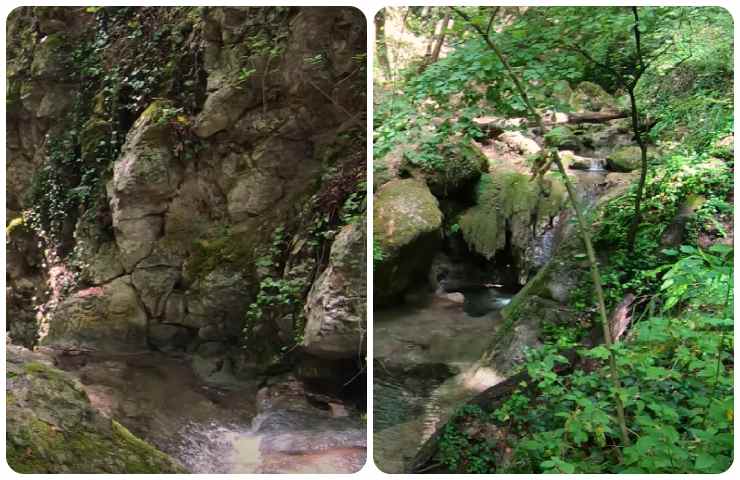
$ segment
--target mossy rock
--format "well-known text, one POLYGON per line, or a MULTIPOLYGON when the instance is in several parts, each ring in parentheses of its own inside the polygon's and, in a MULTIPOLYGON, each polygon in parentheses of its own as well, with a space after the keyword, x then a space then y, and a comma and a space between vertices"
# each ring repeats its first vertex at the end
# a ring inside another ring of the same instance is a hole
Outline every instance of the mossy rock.
POLYGON ((374 287, 376 302, 381 305, 389 302, 408 288, 416 277, 422 276, 429 266, 432 257, 441 240, 440 228, 442 224, 442 215, 437 201, 425 183, 416 179, 397 179, 386 183, 374 196, 374 243, 383 253, 383 259, 374 267, 375 281, 374 287))
POLYGON ((83 125, 80 137, 81 159, 88 164, 92 164, 96 159, 96 154, 100 146, 102 148, 105 142, 110 140, 111 126, 109 122, 97 117, 92 117, 83 125))
POLYGON ((169 456, 134 435, 119 423, 102 415, 92 408, 87 395, 78 383, 68 374, 49 365, 46 360, 18 347, 12 346, 8 348, 6 393, 7 409, 7 462, 13 470, 20 473, 187 473, 185 469, 169 456))
POLYGON ((66 78, 65 57, 67 53, 68 44, 63 34, 59 33, 55 33, 47 36, 44 40, 35 47, 33 54, 33 59, 31 67, 31 75, 36 78, 45 78, 57 80, 66 78))
POLYGON ((562 109, 570 109, 570 100, 573 94, 573 91, 569 83, 565 80, 561 80, 554 83, 551 89, 550 98, 557 108, 562 109))
POLYGON ((510 240, 513 247, 523 251, 528 246, 533 228, 544 219, 548 219, 558 214, 565 204, 566 196, 565 187, 558 178, 550 175, 539 181, 530 181, 530 176, 514 171, 501 171, 494 174, 486 174, 482 176, 478 185, 476 205, 465 212, 460 219, 460 225, 465 241, 471 249, 489 259, 506 246, 507 229, 510 233, 510 240))
POLYGON ((458 195, 473 187, 482 174, 487 168, 487 159, 477 146, 467 139, 451 139, 450 143, 439 146, 439 154, 444 160, 435 166, 415 164, 412 157, 408 153, 404 155, 400 170, 410 173, 414 177, 422 179, 426 182, 431 192, 438 198, 445 198, 458 195))
POLYGON ((619 108, 615 99, 600 86, 591 82, 581 82, 575 89, 570 99, 570 104, 573 111, 599 111, 604 109, 615 110, 619 108))
MULTIPOLYGON (((630 172, 639 169, 641 166, 641 150, 638 146, 632 145, 626 145, 615 150, 607 156, 607 168, 612 171, 619 172, 630 172)), ((648 149, 648 158, 654 155, 654 151, 652 149, 648 149)))
POLYGON ((578 151, 583 148, 583 144, 581 140, 572 129, 566 126, 558 126, 546 133, 544 137, 547 144, 552 147, 560 149, 578 151))

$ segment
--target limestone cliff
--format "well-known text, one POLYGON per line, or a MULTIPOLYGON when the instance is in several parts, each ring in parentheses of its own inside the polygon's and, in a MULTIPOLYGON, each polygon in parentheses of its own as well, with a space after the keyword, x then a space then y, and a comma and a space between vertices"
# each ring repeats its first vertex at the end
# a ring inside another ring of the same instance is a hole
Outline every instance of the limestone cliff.
MULTIPOLYGON (((24 7, 14 10, 7 21, 8 71, 7 191, 8 311, 10 335, 16 343, 126 351, 151 348, 220 358, 218 366, 231 365, 235 373, 288 364, 306 332, 343 329, 326 349, 312 332, 306 344, 311 354, 350 357, 362 350, 365 311, 336 310, 328 321, 302 309, 310 289, 331 296, 336 290, 325 286, 337 268, 332 241, 341 228, 362 229, 365 197, 365 19, 359 11, 350 8, 238 7, 24 7), (336 322, 317 327, 313 321, 336 322)), ((356 302, 364 302, 364 287, 348 285, 356 302)), ((364 278, 364 273, 342 276, 347 283, 364 278)))

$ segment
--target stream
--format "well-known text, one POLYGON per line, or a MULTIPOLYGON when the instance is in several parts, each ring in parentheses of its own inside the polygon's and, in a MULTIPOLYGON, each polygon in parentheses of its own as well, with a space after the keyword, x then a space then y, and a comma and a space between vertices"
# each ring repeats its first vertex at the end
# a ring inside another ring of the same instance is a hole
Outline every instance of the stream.
POLYGON ((502 380, 493 370, 471 369, 487 346, 493 329, 501 318, 499 311, 513 296, 493 288, 464 289, 465 303, 458 303, 431 294, 420 302, 376 311, 374 328, 375 342, 374 389, 374 454, 376 465, 385 473, 403 473, 406 465, 414 456, 418 447, 440 426, 459 405, 480 392, 502 380))
POLYGON ((172 456, 193 473, 354 473, 365 464, 366 434, 365 423, 353 409, 342 409, 338 412, 310 400, 301 382, 290 375, 268 379, 268 386, 260 386, 256 380, 243 382, 228 389, 207 385, 194 374, 187 357, 175 357, 155 352, 130 355, 88 355, 62 367, 71 371, 79 378, 93 405, 104 414, 117 420, 133 432, 172 456))
MULTIPOLYGON (((374 311, 374 426, 374 460, 379 469, 387 473, 406 473, 409 462, 414 459, 419 447, 445 423, 457 408, 484 390, 504 380, 494 369, 482 368, 477 363, 486 348, 501 317, 500 310, 508 304, 514 295, 513 291, 475 285, 480 279, 478 275, 457 280, 454 294, 417 292, 410 297, 411 302, 374 311)), ((572 171, 578 200, 586 208, 593 206, 604 191, 608 172, 596 161, 589 169, 572 171)), ((533 242, 532 261, 537 268, 544 266, 553 255, 570 220, 565 211, 552 228, 548 229, 533 242)))

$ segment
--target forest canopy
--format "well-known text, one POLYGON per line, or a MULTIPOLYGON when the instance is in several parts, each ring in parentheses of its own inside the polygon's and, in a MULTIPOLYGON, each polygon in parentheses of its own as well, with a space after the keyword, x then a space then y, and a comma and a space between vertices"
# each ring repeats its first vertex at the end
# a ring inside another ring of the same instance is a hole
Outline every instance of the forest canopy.
MULTIPOLYGON (((518 212, 531 212, 536 222, 540 215, 521 188, 506 184, 513 154, 518 169, 547 197, 557 184, 567 190, 566 214, 575 232, 538 273, 518 272, 528 282, 503 311, 505 326, 497 330, 483 362, 500 362, 502 347, 533 314, 551 318, 532 306, 560 300, 542 293, 543 286, 564 263, 574 280, 557 312, 564 321, 539 320, 537 334, 506 378, 518 378, 502 400, 464 404, 421 450, 410 470, 473 473, 718 473, 730 467, 733 449, 733 177, 734 173, 733 20, 725 9, 708 7, 390 7, 376 16, 374 147, 376 192, 393 177, 423 179, 441 204, 443 246, 461 240, 495 267, 496 252, 516 247, 518 212), (459 144, 485 153, 487 164, 473 178, 473 193, 466 197, 435 190, 433 181, 451 185, 463 167, 459 144), (595 199, 582 194, 583 171, 603 172, 595 199), (506 224, 506 242, 485 242, 506 224), (473 202, 463 214, 455 203, 473 202), (614 188, 616 178, 625 179, 625 189, 614 188)), ((374 248, 376 271, 388 260, 387 242, 376 233, 374 248)), ((508 258, 521 269, 527 259, 515 250, 508 258)))

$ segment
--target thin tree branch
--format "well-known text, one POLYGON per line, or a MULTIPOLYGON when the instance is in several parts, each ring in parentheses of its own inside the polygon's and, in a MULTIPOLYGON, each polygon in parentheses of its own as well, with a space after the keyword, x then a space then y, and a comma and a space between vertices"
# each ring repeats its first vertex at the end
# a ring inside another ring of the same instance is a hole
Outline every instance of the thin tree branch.
POLYGON ((494 20, 498 13, 501 7, 497 6, 492 13, 490 17, 488 25, 485 32, 486 36, 489 36, 494 20))
MULTIPOLYGON (((631 442, 626 424, 623 404, 620 396, 621 380, 616 362, 616 357, 612 347, 613 343, 605 303, 605 299, 598 265, 584 215, 578 203, 576 194, 562 162, 556 149, 545 148, 542 161, 545 166, 554 160, 564 180, 570 203, 575 211, 579 226, 582 240, 586 249, 591 269, 592 278, 603 330, 604 340, 609 351, 609 363, 614 400, 623 446, 629 446, 631 442)), ((504 66, 508 75, 515 85, 518 92, 531 114, 535 119, 543 136, 545 133, 544 122, 529 99, 524 86, 506 59, 503 53, 485 32, 478 26, 463 12, 455 7, 450 7, 473 28, 475 29, 497 56, 504 66)), ((545 167, 535 170, 535 174, 545 172, 545 167)))

